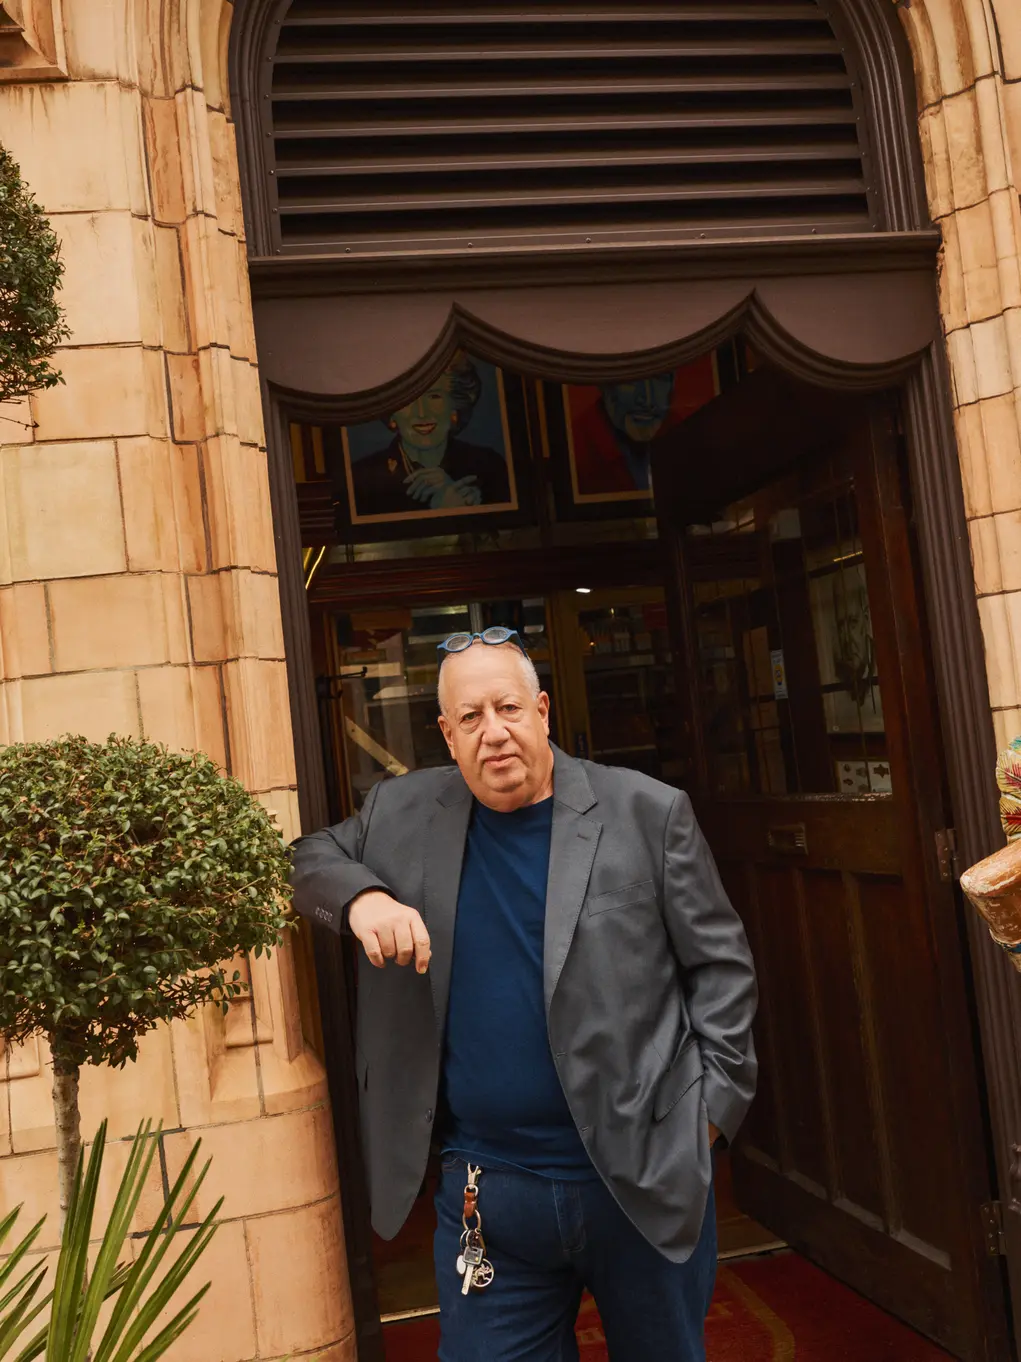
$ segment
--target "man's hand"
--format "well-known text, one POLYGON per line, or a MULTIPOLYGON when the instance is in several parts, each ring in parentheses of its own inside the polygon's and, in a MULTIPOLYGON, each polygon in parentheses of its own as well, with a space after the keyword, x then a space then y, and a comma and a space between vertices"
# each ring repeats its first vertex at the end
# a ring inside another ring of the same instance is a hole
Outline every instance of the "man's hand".
POLYGON ((398 902, 382 890, 367 890, 358 895, 349 906, 348 921, 351 931, 361 943, 371 964, 378 968, 384 968, 387 960, 395 959, 398 965, 405 966, 414 959, 417 972, 421 974, 427 971, 431 955, 430 939, 421 915, 416 909, 398 902))
POLYGON ((720 1130, 711 1122, 708 1123, 710 1146, 714 1146, 721 1134, 720 1130))

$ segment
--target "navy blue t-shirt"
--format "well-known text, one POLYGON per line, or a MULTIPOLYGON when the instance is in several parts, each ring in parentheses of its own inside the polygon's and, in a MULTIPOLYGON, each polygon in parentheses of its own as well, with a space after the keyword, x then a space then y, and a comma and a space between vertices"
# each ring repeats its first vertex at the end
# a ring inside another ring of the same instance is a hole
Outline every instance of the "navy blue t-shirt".
POLYGON ((475 802, 467 839, 457 907, 443 1069, 443 1086, 447 1116, 443 1147, 482 1164, 512 1164, 549 1177, 573 1178, 595 1175, 571 1116, 550 1052, 544 1004, 543 949, 553 798, 507 813, 497 813, 475 802))

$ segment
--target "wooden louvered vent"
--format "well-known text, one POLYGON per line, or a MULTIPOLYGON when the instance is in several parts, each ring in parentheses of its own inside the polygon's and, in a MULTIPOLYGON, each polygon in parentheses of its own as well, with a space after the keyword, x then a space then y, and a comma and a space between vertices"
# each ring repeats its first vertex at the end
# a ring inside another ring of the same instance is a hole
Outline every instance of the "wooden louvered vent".
POLYGON ((686 3, 520 5, 424 0, 403 3, 296 0, 282 21, 272 69, 271 103, 280 250, 287 252, 409 252, 737 237, 869 230, 873 226, 854 90, 839 41, 814 0, 690 0, 686 3))

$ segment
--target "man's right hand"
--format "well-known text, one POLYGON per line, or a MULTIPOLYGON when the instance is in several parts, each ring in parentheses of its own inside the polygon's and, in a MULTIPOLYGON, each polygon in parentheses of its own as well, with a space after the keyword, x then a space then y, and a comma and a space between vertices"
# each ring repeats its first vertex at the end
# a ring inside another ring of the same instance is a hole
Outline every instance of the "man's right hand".
POLYGON ((378 968, 384 968, 387 961, 395 959, 398 965, 405 966, 414 959, 417 972, 421 974, 427 971, 431 955, 430 939, 421 915, 416 909, 398 902, 382 890, 365 890, 352 901, 348 910, 348 923, 351 931, 361 943, 371 964, 378 968))

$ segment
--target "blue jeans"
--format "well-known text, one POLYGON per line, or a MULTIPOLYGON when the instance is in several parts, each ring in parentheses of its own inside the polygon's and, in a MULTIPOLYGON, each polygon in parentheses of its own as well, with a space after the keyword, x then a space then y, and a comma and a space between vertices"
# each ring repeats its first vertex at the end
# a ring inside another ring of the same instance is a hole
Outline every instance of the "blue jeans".
POLYGON ((687 1263, 673 1264, 652 1247, 630 1222, 601 1181, 555 1181, 517 1170, 484 1169, 479 1185, 479 1202, 487 1253, 496 1274, 488 1289, 461 1296, 462 1279, 456 1272, 466 1171, 463 1160, 446 1157, 436 1199, 438 1222, 434 1245, 441 1325, 440 1362, 578 1362, 574 1328, 583 1290, 591 1292, 600 1312, 611 1362, 705 1362, 704 1327, 715 1283, 717 1253, 715 1203, 711 1192, 699 1244, 687 1263))

